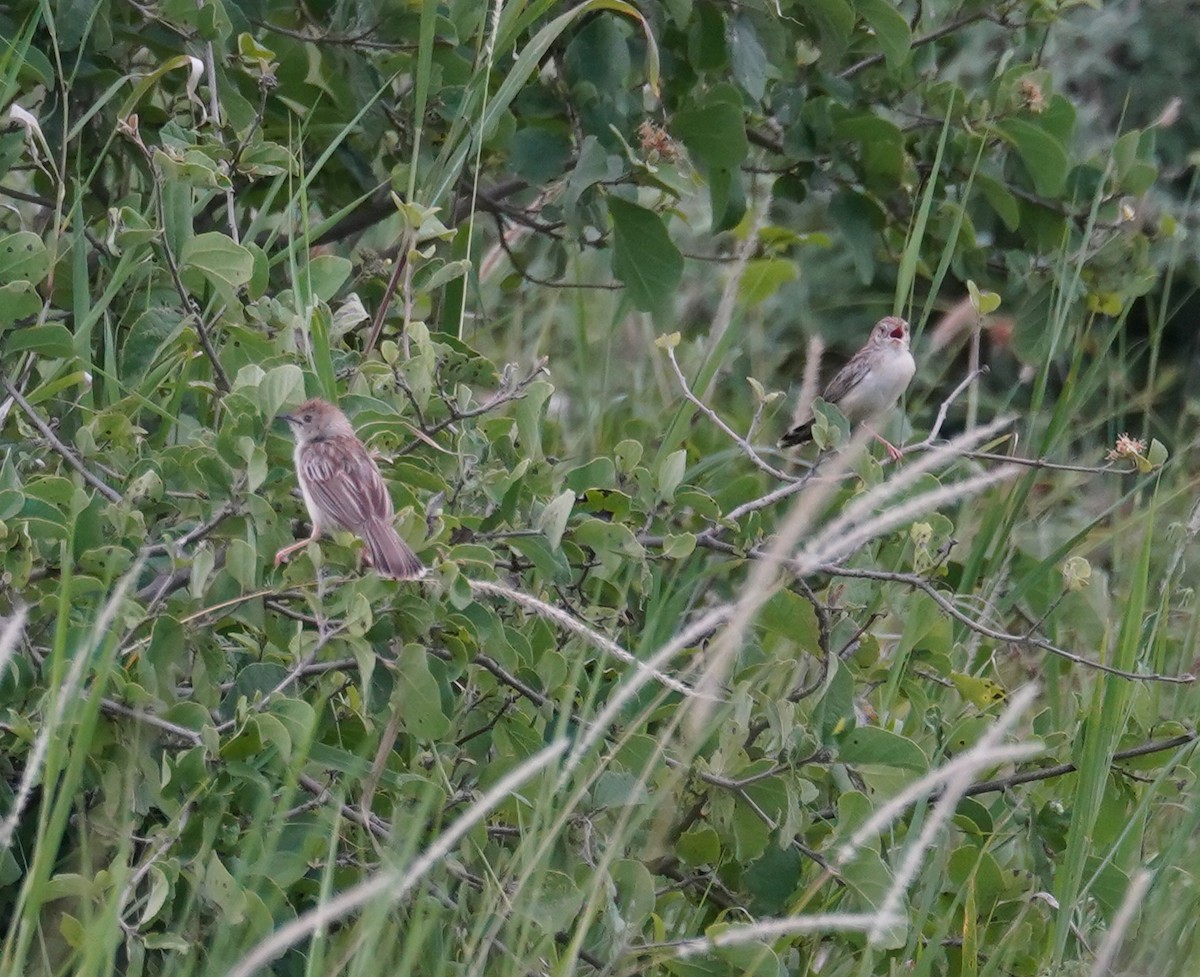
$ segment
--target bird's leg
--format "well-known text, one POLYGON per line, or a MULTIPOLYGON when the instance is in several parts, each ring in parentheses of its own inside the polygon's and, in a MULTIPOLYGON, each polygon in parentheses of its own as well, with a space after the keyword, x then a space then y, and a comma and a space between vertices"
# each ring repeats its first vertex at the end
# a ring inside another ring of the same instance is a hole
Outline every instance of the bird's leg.
POLYGON ((883 445, 893 463, 897 463, 901 461, 903 457, 903 451, 895 446, 888 440, 868 426, 864 424, 864 427, 877 441, 883 445))
POLYGON ((320 529, 314 524, 309 538, 300 540, 279 550, 275 557, 274 564, 277 568, 281 563, 286 562, 292 553, 305 547, 311 542, 316 541, 321 534, 320 529))

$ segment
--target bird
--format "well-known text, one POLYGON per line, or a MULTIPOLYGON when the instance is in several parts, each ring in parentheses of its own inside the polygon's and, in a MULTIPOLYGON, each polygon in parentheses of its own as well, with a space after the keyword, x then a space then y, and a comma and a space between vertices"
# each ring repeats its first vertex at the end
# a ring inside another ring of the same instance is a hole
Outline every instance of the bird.
MULTIPOLYGON (((915 362, 910 351, 910 334, 908 321, 897 316, 889 316, 880 320, 873 328, 868 340, 827 385, 822 395, 825 401, 836 406, 851 423, 863 423, 891 409, 907 388, 915 373, 915 362)), ((793 427, 779 442, 784 447, 799 445, 811 440, 812 419, 793 427)), ((901 452, 879 434, 871 432, 885 447, 893 460, 899 460, 901 452)))
POLYGON ((296 442, 294 458, 298 482, 312 525, 311 536, 277 551, 275 565, 285 562, 291 554, 332 529, 342 529, 362 538, 370 564, 380 576, 398 580, 416 580, 424 575, 426 568, 393 527, 393 504, 381 472, 343 412, 336 405, 315 397, 302 404, 291 413, 279 415, 289 425, 296 442))

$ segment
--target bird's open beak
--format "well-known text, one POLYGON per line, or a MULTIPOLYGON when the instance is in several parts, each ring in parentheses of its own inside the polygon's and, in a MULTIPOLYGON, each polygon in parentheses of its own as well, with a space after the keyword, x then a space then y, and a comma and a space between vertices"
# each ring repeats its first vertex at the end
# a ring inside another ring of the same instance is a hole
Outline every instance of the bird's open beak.
POLYGON ((278 415, 277 416, 276 420, 283 420, 289 423, 295 423, 295 418, 292 414, 283 413, 278 415))

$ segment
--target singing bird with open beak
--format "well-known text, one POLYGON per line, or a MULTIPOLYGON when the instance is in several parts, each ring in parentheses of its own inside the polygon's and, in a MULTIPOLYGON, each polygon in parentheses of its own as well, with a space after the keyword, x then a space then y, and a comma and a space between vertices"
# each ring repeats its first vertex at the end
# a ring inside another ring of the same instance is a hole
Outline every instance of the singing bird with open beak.
MULTIPOLYGON (((915 373, 915 362, 910 351, 910 335, 908 322, 900 317, 890 316, 882 319, 875 325, 867 342, 830 381, 822 395, 825 401, 836 406, 851 423, 866 423, 890 410, 906 390, 915 373)), ((802 444, 811 439, 812 419, 787 431, 780 443, 784 447, 802 444)), ((895 461, 901 457, 901 452, 880 435, 874 434, 895 461)))
POLYGON ((400 580, 414 580, 424 575, 425 567, 393 527, 393 503, 379 469, 342 411, 333 404, 314 398, 299 406, 293 413, 280 415, 288 423, 297 442, 294 457, 299 486, 313 526, 310 537, 283 548, 275 556, 277 566, 293 553, 330 530, 339 529, 355 534, 363 540, 370 565, 382 576, 400 580))

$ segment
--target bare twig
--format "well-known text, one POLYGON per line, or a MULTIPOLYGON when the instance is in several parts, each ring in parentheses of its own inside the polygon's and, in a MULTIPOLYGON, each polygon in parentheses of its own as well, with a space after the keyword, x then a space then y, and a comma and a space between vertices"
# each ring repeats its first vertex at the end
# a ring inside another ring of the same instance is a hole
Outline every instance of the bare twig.
MULTIPOLYGON (((1076 772, 1078 768, 1076 764, 1068 762, 1019 772, 1009 776, 973 784, 964 792, 964 796, 975 796, 980 794, 1004 791, 1016 786, 1056 778, 1076 772)), ((1111 762, 1115 763, 1177 748, 1197 742, 1197 733, 1193 731, 1164 740, 1151 741, 1113 754, 1111 762)))
POLYGON ((540 357, 535 363, 527 375, 514 383, 503 383, 494 395, 477 407, 463 411, 451 410, 451 416, 423 430, 420 436, 410 441, 396 452, 398 456, 408 454, 423 443, 427 443, 432 436, 460 421, 483 415, 506 403, 520 399, 526 388, 546 372, 545 366, 547 361, 546 357, 540 357))
POLYGON ((122 501, 122 495, 89 470, 83 463, 56 435, 11 381, 6 373, 0 373, 0 382, 28 419, 57 454, 82 476, 85 481, 92 486, 111 502, 118 503, 122 501))
POLYGON ((225 503, 214 516, 204 522, 199 524, 177 539, 149 545, 142 550, 144 556, 156 556, 179 551, 205 538, 213 532, 224 520, 237 511, 238 507, 237 503, 231 500, 225 503))
POLYGON ((990 627, 964 613, 925 578, 915 574, 862 568, 854 568, 836 564, 827 564, 819 567, 819 571, 840 577, 897 582, 922 591, 956 621, 983 636, 1003 643, 1040 649, 1082 666, 1137 681, 1189 684, 1195 682, 1195 676, 1188 674, 1177 676, 1127 671, 1065 650, 1044 639, 1006 632, 990 627))
MULTIPOLYGON (((915 48, 926 45, 957 31, 971 24, 984 19, 999 21, 999 15, 989 7, 982 10, 962 16, 939 28, 912 40, 911 47, 915 48)), ((867 68, 884 61, 884 54, 876 54, 867 57, 851 65, 839 73, 839 78, 848 79, 867 68)))
POLYGON ((1124 475, 1137 473, 1136 467, 1126 468, 1117 468, 1111 464, 1095 466, 1076 465, 1050 462, 1040 459, 1005 455, 989 452, 972 451, 964 453, 964 457, 987 461, 997 461, 1037 469, 1073 472, 1088 474, 1105 474, 1112 473, 1124 475))
MULTIPOLYGON (((186 311, 194 318, 196 331, 202 348, 211 365, 215 385, 223 393, 228 393, 231 389, 230 381, 220 361, 207 328, 202 311, 182 280, 178 262, 168 239, 166 213, 162 190, 164 178, 151 153, 138 134, 136 128, 126 123, 128 136, 144 156, 154 176, 154 196, 160 231, 158 242, 162 249, 172 281, 186 311)), ((215 97, 215 78, 212 82, 215 97)))
POLYGON ((692 391, 677 361, 673 347, 668 347, 666 352, 675 376, 686 399, 707 417, 734 442, 756 467, 782 482, 793 483, 799 480, 794 476, 789 475, 778 469, 763 459, 752 445, 731 428, 692 391))
POLYGON ((523 607, 571 632, 625 664, 648 674, 663 685, 690 698, 709 697, 704 694, 662 672, 652 668, 612 640, 563 610, 532 596, 497 583, 473 579, 466 579, 473 592, 504 599, 523 607))
POLYGON ((927 436, 923 441, 911 445, 907 445, 900 450, 902 454, 932 448, 939 437, 950 407, 967 388, 981 376, 989 372, 988 367, 984 366, 969 372, 947 397, 940 404, 934 423, 927 436))
POLYGON ((395 259, 393 271, 380 302, 368 339, 362 354, 363 360, 368 357, 374 348, 383 328, 387 313, 399 284, 400 279, 407 265, 409 252, 415 242, 415 236, 407 228, 402 234, 395 259))
POLYGON ((103 698, 100 703, 102 711, 109 715, 132 719, 138 722, 152 727, 184 741, 191 746, 199 746, 203 744, 200 734, 195 731, 171 722, 149 713, 131 708, 113 699, 103 698))

